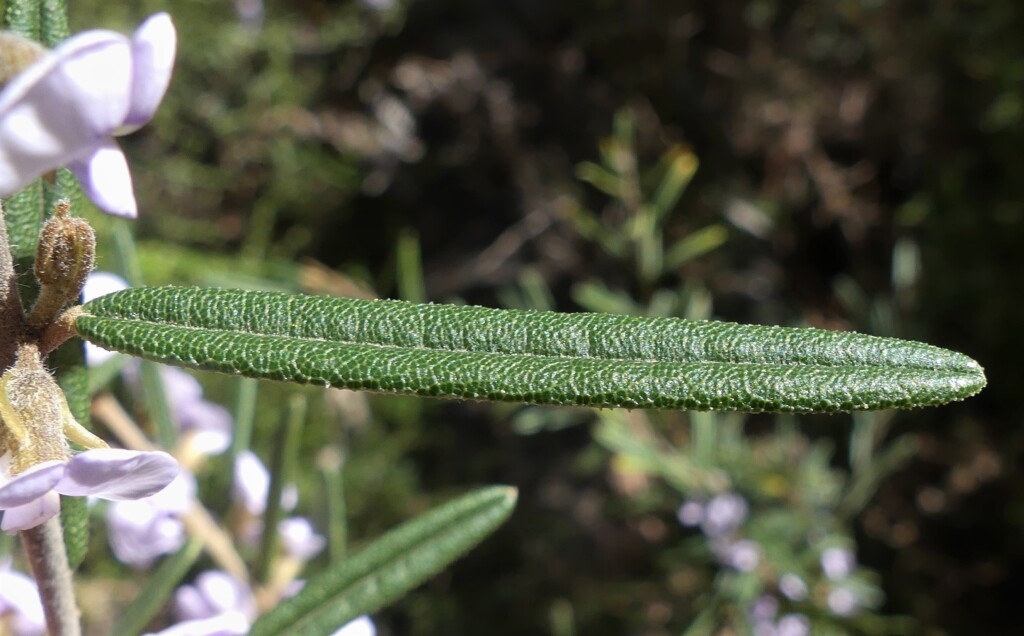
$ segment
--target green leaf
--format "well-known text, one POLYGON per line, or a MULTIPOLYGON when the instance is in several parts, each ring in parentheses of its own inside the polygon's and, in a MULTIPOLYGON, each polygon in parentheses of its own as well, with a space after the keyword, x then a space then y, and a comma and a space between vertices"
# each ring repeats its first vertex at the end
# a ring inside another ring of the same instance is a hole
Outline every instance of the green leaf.
POLYGON ((256 377, 425 396, 580 406, 787 412, 829 412, 936 405, 974 395, 986 384, 982 367, 964 355, 921 343, 843 332, 604 314, 569 314, 294 295, 236 290, 163 287, 129 289, 88 302, 76 325, 79 335, 106 348, 179 365, 256 377))
POLYGON ((360 615, 378 610, 440 571, 447 565, 468 551, 496 529, 511 513, 517 497, 516 489, 506 487, 489 487, 473 492, 401 525, 380 538, 341 565, 310 580, 298 595, 286 601, 259 619, 249 633, 253 636, 283 634, 316 635, 328 634, 360 615))
POLYGON ((31 39, 40 41, 40 19, 41 13, 39 0, 7 0, 4 10, 3 19, 4 28, 31 39))

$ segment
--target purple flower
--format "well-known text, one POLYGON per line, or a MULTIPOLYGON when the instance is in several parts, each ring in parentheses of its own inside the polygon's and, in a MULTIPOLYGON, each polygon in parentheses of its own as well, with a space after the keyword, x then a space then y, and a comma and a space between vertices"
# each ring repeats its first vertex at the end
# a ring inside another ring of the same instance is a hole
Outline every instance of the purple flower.
POLYGON ((714 549, 720 560, 725 564, 741 572, 751 572, 759 565, 761 556, 760 548, 756 542, 749 540, 742 540, 733 542, 727 542, 714 549))
POLYGON ((59 494, 74 496, 90 495, 114 501, 137 499, 149 496, 165 488, 179 472, 178 463, 165 452, 141 452, 122 449, 99 448, 81 452, 72 456, 66 461, 54 460, 38 463, 15 475, 10 474, 12 456, 9 452, 0 457, 0 508, 4 513, 0 529, 11 534, 37 526, 58 513, 60 509, 59 494))
MULTIPOLYGON (((246 634, 257 614, 253 591, 246 585, 222 571, 213 570, 204 572, 197 577, 193 584, 180 587, 175 594, 174 604, 175 614, 181 622, 160 632, 157 636, 229 636, 246 634)), ((360 616, 333 633, 331 636, 375 636, 377 630, 369 616, 360 616)))
POLYGON ((785 615, 780 618, 776 626, 776 632, 777 636, 809 636, 811 633, 811 625, 809 619, 804 615, 796 613, 791 613, 785 615))
POLYGON ((49 171, 66 165, 75 173, 85 192, 101 210, 121 216, 136 217, 137 208, 127 161, 112 136, 131 133, 152 119, 170 81, 176 50, 176 32, 168 14, 161 12, 144 21, 131 38, 106 30, 86 31, 68 39, 12 79, 0 94, 0 196, 9 196, 49 171))
POLYGON ((854 615, 860 610, 860 601, 856 594, 848 588, 844 587, 838 587, 830 591, 827 598, 827 604, 829 608, 835 615, 843 617, 849 617, 854 615))
POLYGON ((821 567, 827 578, 834 580, 840 580, 845 578, 851 574, 856 564, 856 557, 850 549, 835 547, 824 549, 820 559, 821 567))
POLYGON ((233 427, 233 420, 228 410, 217 404, 204 400, 202 386, 192 375, 178 368, 164 366, 160 370, 167 400, 186 446, 183 450, 189 455, 215 455, 224 452, 230 445, 233 427))
POLYGON ((748 506, 743 497, 736 493, 730 493, 719 494, 709 501, 704 511, 704 515, 701 525, 703 533, 712 538, 724 536, 734 531, 746 520, 748 513, 748 506))
POLYGON ((192 508, 196 495, 195 477, 183 471, 167 487, 155 494, 138 500, 112 502, 107 510, 106 517, 109 543, 116 557, 122 562, 137 568, 148 568, 159 556, 174 552, 185 543, 186 531, 180 517, 192 508))
POLYGON ((36 584, 30 577, 10 569, 9 561, 0 561, 0 629, 7 628, 4 632, 19 636, 38 636, 44 634, 46 627, 44 612, 36 584))
POLYGON ((325 547, 326 541, 324 537, 316 533, 308 519, 300 517, 290 517, 279 522, 278 531, 285 552, 292 557, 301 561, 309 561, 325 547))
POLYGON ((779 579, 778 586, 781 593, 789 599, 793 601, 800 601, 806 599, 808 594, 808 589, 807 585, 798 575, 791 573, 785 573, 779 579))
POLYGON ((688 527, 693 527, 701 524, 703 520, 705 511, 705 502, 697 499, 689 499, 680 506, 677 512, 677 518, 682 525, 688 527))

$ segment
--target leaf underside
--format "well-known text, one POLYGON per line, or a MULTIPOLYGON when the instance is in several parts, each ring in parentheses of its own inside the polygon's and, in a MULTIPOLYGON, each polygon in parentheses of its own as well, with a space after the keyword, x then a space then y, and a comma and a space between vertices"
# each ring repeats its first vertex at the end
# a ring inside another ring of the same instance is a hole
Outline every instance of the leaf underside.
POLYGON ((982 368, 967 356, 921 343, 846 332, 602 314, 569 314, 296 295, 240 290, 163 287, 127 289, 89 302, 75 325, 80 336, 100 346, 158 361, 252 377, 421 396, 579 406, 772 412, 829 412, 938 405, 973 395, 986 384, 982 368))

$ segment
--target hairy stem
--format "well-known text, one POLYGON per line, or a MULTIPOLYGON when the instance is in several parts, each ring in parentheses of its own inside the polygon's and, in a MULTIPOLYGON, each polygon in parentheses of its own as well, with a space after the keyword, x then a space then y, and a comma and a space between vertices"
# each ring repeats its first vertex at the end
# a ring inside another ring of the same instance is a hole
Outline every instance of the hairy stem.
POLYGON ((37 582, 46 618, 48 633, 52 636, 80 636, 79 614, 74 595, 72 573, 68 565, 62 530, 59 518, 53 517, 41 525, 21 532, 21 539, 32 572, 37 582))

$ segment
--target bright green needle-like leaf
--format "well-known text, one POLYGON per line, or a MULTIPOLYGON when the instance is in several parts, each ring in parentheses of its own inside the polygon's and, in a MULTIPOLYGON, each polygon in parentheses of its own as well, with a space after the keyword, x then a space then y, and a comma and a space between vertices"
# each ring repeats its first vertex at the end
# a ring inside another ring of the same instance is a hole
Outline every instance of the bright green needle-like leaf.
POLYGON ((789 412, 832 412, 937 405, 971 396, 986 384, 982 368, 968 356, 921 343, 845 332, 601 314, 568 314, 307 296, 235 290, 163 287, 129 289, 88 302, 76 324, 79 335, 103 347, 173 364, 262 378, 436 397, 602 407, 789 412))
POLYGON ((489 487, 474 492, 407 522, 376 540, 369 546, 337 567, 310 580, 298 595, 286 601, 259 619, 249 633, 253 636, 287 634, 318 636, 331 633, 356 617, 380 609, 438 572, 494 531, 510 514, 516 502, 516 490, 508 487, 489 487))

